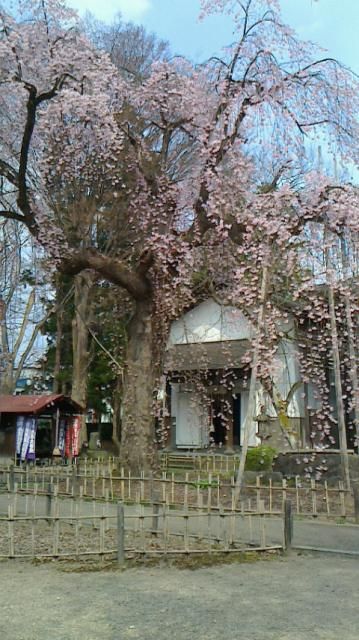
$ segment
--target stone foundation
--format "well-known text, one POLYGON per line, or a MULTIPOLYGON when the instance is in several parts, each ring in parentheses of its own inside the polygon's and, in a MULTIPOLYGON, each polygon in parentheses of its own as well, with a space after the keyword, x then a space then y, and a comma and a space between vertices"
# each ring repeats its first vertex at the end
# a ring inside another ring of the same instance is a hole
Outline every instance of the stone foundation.
MULTIPOLYGON (((273 467, 274 471, 282 473, 284 477, 288 478, 298 476, 336 483, 344 479, 343 475, 340 452, 332 450, 320 451, 309 450, 307 451, 293 451, 279 454, 274 460, 273 467)), ((349 453, 349 461, 350 475, 353 480, 359 480, 359 457, 357 454, 349 453)))

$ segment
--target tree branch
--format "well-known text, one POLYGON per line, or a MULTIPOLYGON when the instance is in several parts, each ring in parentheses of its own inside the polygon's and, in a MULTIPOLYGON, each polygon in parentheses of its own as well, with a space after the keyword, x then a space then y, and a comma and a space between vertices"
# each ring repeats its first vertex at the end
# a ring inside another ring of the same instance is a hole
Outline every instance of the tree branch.
POLYGON ((0 175, 1 175, 13 185, 17 187, 19 183, 18 179, 18 175, 16 171, 10 164, 5 161, 1 159, 0 160, 0 175))
POLYGON ((146 257, 143 262, 137 270, 131 270, 123 262, 112 257, 106 256, 88 248, 74 255, 64 259, 59 269, 64 273, 70 275, 75 275, 86 269, 93 269, 101 276, 107 279, 111 282, 125 289, 137 300, 142 300, 150 295, 151 289, 150 284, 145 275, 150 267, 151 261, 146 257))
POLYGON ((22 220, 27 226, 31 234, 37 237, 38 233, 38 226, 29 201, 27 179, 28 165, 28 161, 32 137, 36 121, 36 111, 38 106, 43 102, 52 99, 57 93, 63 84, 68 74, 64 74, 57 78, 52 88, 38 95, 36 87, 33 84, 23 83, 29 94, 26 107, 27 113, 21 147, 18 176, 18 195, 17 202, 19 209, 23 212, 24 216, 22 220))
POLYGON ((23 340, 25 335, 25 332, 27 328, 29 317, 35 301, 35 291, 33 288, 28 298, 22 319, 20 329, 14 346, 12 352, 14 360, 15 360, 17 356, 23 340))
POLYGON ((11 220, 15 220, 19 222, 24 223, 26 224, 26 220, 24 216, 15 212, 6 210, 0 210, 0 217, 11 220))

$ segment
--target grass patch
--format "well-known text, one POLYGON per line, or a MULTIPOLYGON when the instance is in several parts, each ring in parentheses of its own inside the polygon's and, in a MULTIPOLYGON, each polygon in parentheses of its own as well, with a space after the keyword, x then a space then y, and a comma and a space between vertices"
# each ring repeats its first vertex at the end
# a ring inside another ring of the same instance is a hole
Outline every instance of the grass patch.
MULTIPOLYGON (((108 572, 122 572, 128 570, 139 568, 175 568, 181 570, 196 570, 209 567, 216 566, 238 564, 246 564, 277 559, 281 556, 281 551, 255 552, 239 552, 238 553, 196 554, 188 554, 160 556, 151 556, 141 555, 128 559, 121 569, 115 561, 107 561, 90 560, 79 563, 74 561, 66 560, 56 561, 55 566, 59 571, 67 573, 108 572)), ((46 564, 42 561, 34 561, 33 564, 46 564)))
POLYGON ((196 488, 204 489, 211 488, 218 488, 219 484, 218 482, 211 482, 204 480, 199 480, 201 481, 194 482, 190 482, 190 485, 196 488))

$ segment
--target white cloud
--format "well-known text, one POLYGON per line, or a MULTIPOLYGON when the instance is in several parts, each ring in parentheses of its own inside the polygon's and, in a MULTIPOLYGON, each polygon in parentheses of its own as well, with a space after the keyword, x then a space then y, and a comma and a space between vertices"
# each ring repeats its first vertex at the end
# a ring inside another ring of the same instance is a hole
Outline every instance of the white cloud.
POLYGON ((151 9, 151 0, 117 0, 116 4, 118 8, 118 11, 120 11, 126 19, 137 19, 143 16, 147 11, 151 9))
POLYGON ((120 12, 125 20, 132 20, 136 21, 141 19, 147 11, 149 11, 152 7, 152 0, 104 0, 101 2, 98 0, 69 0, 69 4, 75 8, 82 14, 87 9, 98 18, 106 21, 110 21, 116 13, 120 12))

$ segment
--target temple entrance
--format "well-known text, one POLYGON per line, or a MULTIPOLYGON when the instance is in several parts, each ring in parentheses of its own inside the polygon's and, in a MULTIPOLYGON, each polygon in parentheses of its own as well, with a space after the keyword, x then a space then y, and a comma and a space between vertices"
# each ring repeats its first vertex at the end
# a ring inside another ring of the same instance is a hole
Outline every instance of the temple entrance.
POLYGON ((224 406, 223 399, 219 397, 215 397, 212 401, 212 419, 211 421, 212 429, 210 433, 210 439, 211 443, 217 446, 225 446, 227 441, 227 421, 226 417, 224 413, 225 409, 224 406))
POLYGON ((233 445, 239 447, 241 443, 241 394, 237 394, 233 399, 233 445))
POLYGON ((234 397, 222 396, 218 395, 213 397, 211 403, 211 422, 212 428, 210 434, 210 440, 211 444, 220 447, 225 447, 240 446, 241 434, 241 423, 242 417, 241 413, 242 409, 241 394, 239 393, 234 397))
MULTIPOLYGON (((211 388, 207 392, 206 397, 198 392, 178 383, 171 383, 171 410, 173 435, 172 446, 179 448, 188 449, 222 448, 231 451, 241 445, 242 427, 247 412, 248 400, 248 390, 242 390, 236 394, 211 388)), ((255 435, 250 437, 250 443, 255 444, 255 435)))
POLYGON ((203 404, 200 396, 194 392, 181 389, 180 384, 172 384, 171 401, 171 411, 172 415, 175 419, 175 445, 179 448, 204 448, 208 446, 208 416, 207 405, 203 404))

